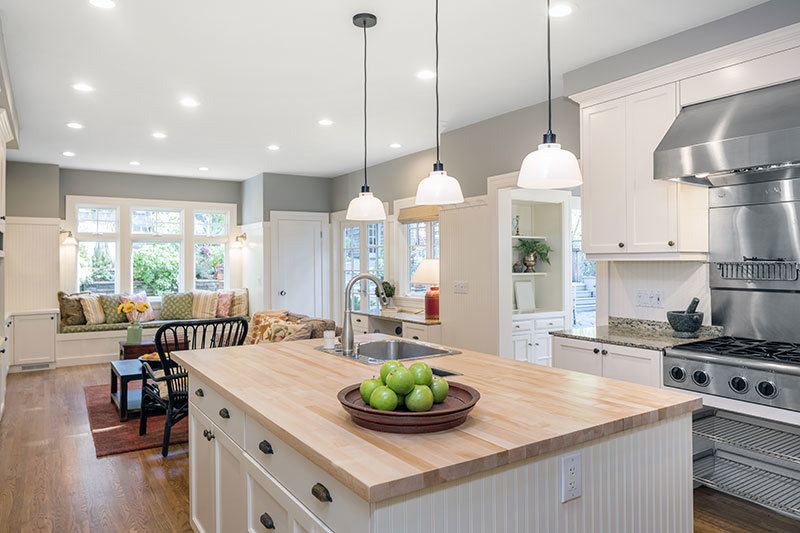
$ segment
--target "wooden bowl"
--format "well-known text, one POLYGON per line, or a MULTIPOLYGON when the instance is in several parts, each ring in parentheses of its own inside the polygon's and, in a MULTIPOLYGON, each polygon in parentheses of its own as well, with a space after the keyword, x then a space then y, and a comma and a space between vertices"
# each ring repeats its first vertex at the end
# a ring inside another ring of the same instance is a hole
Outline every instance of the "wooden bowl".
POLYGON ((350 414, 354 423, 362 427, 377 431, 406 434, 438 432, 456 427, 465 422, 468 414, 480 398, 480 393, 474 388, 455 382, 449 382, 449 392, 445 402, 438 404, 434 404, 431 410, 426 412, 411 412, 404 407, 397 411, 383 411, 374 409, 365 404, 360 394, 360 384, 351 385, 341 390, 337 396, 344 409, 350 414))

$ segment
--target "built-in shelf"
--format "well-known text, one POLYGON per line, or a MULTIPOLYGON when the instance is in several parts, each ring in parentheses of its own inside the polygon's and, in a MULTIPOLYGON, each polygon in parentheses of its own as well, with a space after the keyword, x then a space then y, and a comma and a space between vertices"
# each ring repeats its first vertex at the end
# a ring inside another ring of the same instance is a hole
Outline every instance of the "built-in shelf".
POLYGON ((743 421, 716 416, 711 416, 693 421, 693 433, 719 443, 721 443, 795 463, 800 464, 800 435, 749 423, 743 421))
POLYGON ((519 277, 538 276, 547 276, 547 272, 523 272, 521 273, 512 273, 512 277, 519 277))
POLYGON ((513 235, 511 236, 512 240, 522 239, 533 240, 547 240, 549 239, 545 236, 523 235, 513 235))

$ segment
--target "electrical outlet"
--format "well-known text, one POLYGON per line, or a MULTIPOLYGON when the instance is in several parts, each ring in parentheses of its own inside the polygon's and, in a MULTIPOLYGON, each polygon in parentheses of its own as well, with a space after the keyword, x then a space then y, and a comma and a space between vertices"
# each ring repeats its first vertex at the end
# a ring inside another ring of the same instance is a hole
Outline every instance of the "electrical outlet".
POLYGON ((638 289, 635 294, 635 298, 636 306, 646 308, 664 308, 664 294, 663 290, 657 289, 651 289, 647 290, 643 289, 638 289))
POLYGON ((639 289, 635 292, 636 299, 636 307, 648 307, 649 300, 648 299, 648 291, 639 289))
POLYGON ((454 293, 457 294, 468 294, 468 282, 464 281, 456 281, 453 283, 454 293))
POLYGON ((582 496, 582 479, 581 456, 579 452, 560 457, 561 479, 561 503, 567 502, 582 496))

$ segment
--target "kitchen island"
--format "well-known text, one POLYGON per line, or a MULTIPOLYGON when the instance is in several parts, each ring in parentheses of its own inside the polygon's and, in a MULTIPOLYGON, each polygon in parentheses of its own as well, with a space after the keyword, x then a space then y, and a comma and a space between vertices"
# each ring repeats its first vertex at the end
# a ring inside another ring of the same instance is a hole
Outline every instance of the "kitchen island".
POLYGON ((302 341, 173 353, 173 357, 188 369, 190 386, 190 487, 191 521, 196 532, 267 531, 414 532, 692 531, 691 412, 702 405, 698 397, 470 352, 426 360, 433 367, 461 374, 447 378, 475 387, 483 395, 464 425, 449 431, 424 435, 402 435, 374 432, 354 425, 335 398, 341 388, 376 374, 379 368, 318 351, 319 340, 302 341), (569 464, 561 466, 563 457, 572 458, 579 471, 579 496, 562 503, 569 464))

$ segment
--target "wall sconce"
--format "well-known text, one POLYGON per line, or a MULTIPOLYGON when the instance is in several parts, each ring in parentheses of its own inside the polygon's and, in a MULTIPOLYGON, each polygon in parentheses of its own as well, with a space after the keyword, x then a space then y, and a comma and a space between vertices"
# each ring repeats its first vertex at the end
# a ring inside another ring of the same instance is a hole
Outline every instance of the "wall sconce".
POLYGON ((68 230, 60 230, 59 233, 61 235, 66 234, 67 236, 62 243, 62 244, 70 246, 77 246, 78 244, 77 240, 74 237, 72 232, 68 230))
POLYGON ((235 242, 231 245, 235 248, 242 248, 244 245, 247 239, 247 237, 246 232, 235 237, 235 242))

